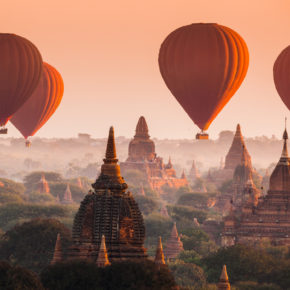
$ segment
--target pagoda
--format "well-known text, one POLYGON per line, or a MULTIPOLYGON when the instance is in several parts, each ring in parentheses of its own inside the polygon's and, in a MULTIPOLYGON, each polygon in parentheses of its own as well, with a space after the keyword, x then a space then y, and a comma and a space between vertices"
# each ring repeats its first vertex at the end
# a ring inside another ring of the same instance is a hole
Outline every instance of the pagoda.
POLYGON ((50 193, 50 189, 48 183, 45 178, 44 174, 42 174, 40 181, 38 183, 38 192, 41 193, 50 193))
POLYGON ((54 252, 53 257, 53 259, 52 259, 50 264, 52 265, 56 263, 61 262, 63 258, 62 254, 61 239, 60 233, 58 233, 57 236, 54 252))
POLYGON ((154 263, 158 265, 160 267, 161 265, 165 265, 164 255, 163 250, 162 242, 161 241, 161 237, 159 237, 158 244, 156 251, 155 260, 154 258, 154 263))
POLYGON ((156 190, 162 193, 162 186, 166 185, 173 188, 177 188, 188 185, 187 179, 177 178, 176 173, 174 169, 170 157, 167 164, 164 164, 162 157, 158 157, 155 151, 155 143, 150 139, 148 127, 145 119, 142 115, 138 121, 136 128, 136 132, 134 137, 129 144, 128 157, 125 162, 121 162, 120 166, 122 171, 125 176, 127 172, 134 170, 141 172, 148 185, 151 189, 156 190))
POLYGON ((196 164, 194 160, 193 161, 188 177, 189 181, 193 184, 195 183, 196 179, 199 179, 201 177, 199 172, 196 166, 196 164))
POLYGON ((101 248, 102 236, 105 236, 107 254, 110 262, 131 259, 143 259, 147 257, 146 251, 143 245, 145 237, 145 228, 142 215, 131 193, 127 189, 128 187, 120 173, 120 169, 116 155, 114 130, 111 126, 109 134, 106 153, 100 174, 93 186, 93 191, 89 191, 82 202, 74 220, 73 229, 73 243, 68 252, 68 259, 83 259, 96 262, 101 248))
POLYGON ((228 276, 227 272, 226 265, 224 265, 222 271, 219 282, 217 285, 217 289, 220 290, 229 290, 231 289, 228 276))
POLYGON ((72 195, 69 184, 67 184, 66 190, 64 194, 63 198, 61 202, 63 204, 72 204, 73 202, 72 195))
POLYGON ((96 263, 98 267, 104 267, 110 265, 110 263, 108 259, 108 256, 106 248, 105 237, 106 236, 102 235, 101 245, 99 250, 97 259, 96 263))
POLYGON ((165 255, 167 260, 172 260, 176 259, 180 252, 183 251, 183 244, 181 240, 180 241, 180 237, 178 234, 176 226, 176 222, 175 221, 172 229, 171 234, 171 235, 166 244, 165 255))
POLYGON ((242 208, 242 214, 239 220, 235 220, 235 216, 231 218, 232 221, 230 225, 225 222, 225 226, 222 235, 222 245, 226 246, 238 243, 258 243, 264 240, 268 240, 275 245, 290 245, 290 158, 288 157, 287 142, 288 136, 286 128, 283 135, 283 148, 281 156, 273 172, 270 177, 269 189, 267 195, 259 197, 255 205, 255 200, 249 195, 247 203, 242 208))

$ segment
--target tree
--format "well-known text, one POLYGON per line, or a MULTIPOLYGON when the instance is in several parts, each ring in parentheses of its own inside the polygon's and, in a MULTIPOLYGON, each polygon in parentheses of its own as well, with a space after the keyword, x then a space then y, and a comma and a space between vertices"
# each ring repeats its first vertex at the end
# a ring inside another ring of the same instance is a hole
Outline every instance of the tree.
POLYGON ((138 204, 139 208, 143 214, 147 215, 158 209, 158 203, 152 198, 146 196, 136 195, 134 198, 138 204))
POLYGON ((145 259, 138 262, 129 261, 117 262, 113 262, 111 265, 104 268, 98 268, 95 263, 77 261, 73 261, 51 265, 44 269, 41 274, 41 280, 45 288, 49 290, 61 290, 65 289, 84 290, 90 290, 101 289, 105 290, 114 289, 149 289, 162 289, 166 290, 175 289, 176 284, 172 275, 166 265, 159 268, 151 261, 145 259))
POLYGON ((194 287, 194 289, 202 289, 206 284, 206 280, 204 272, 202 268, 196 265, 189 263, 185 263, 178 260, 174 263, 169 264, 169 267, 173 274, 175 278, 176 283, 180 286, 185 287, 194 287))
POLYGON ((44 289, 41 283, 36 274, 26 269, 19 266, 12 266, 8 263, 4 261, 0 261, 0 289, 11 290, 40 290, 44 289))
POLYGON ((0 240, 0 259, 5 259, 9 261, 14 265, 18 264, 31 270, 38 272, 43 268, 49 264, 52 258, 54 250, 57 234, 60 233, 63 247, 65 250, 71 242, 71 234, 69 229, 67 228, 56 219, 35 219, 28 222, 26 222, 13 228, 5 233, 0 240))

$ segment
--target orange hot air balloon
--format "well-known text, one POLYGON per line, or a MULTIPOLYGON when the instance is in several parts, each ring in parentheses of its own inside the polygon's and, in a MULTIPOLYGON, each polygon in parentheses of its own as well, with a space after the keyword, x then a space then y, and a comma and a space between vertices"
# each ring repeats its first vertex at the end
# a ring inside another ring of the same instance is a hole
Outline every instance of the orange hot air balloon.
POLYGON ((218 114, 237 90, 245 77, 248 68, 249 58, 248 50, 246 44, 239 34, 227 27, 212 23, 198 23, 181 27, 169 34, 160 47, 159 56, 159 66, 161 74, 168 88, 196 125, 202 130, 206 130, 218 114))
POLYGON ((26 102, 33 92, 38 83, 42 73, 42 58, 36 46, 26 39, 14 34, 10 34, 0 33, 0 126, 5 125, 11 116, 26 102))
POLYGON ((41 78, 37 87, 31 96, 28 100, 12 117, 10 121, 21 133, 26 139, 30 136, 32 136, 45 124, 55 111, 59 105, 63 96, 64 86, 62 78, 59 72, 55 68, 48 64, 44 62, 43 65, 43 73, 41 78))
POLYGON ((290 110, 290 46, 288 46, 280 53, 276 60, 274 64, 273 71, 274 81, 276 88, 276 89, 282 100, 289 110, 290 110))

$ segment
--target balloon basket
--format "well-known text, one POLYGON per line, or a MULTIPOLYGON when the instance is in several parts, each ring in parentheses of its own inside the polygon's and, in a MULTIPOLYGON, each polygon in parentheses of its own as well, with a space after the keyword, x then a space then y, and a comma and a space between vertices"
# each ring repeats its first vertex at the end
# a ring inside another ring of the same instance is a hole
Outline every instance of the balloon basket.
POLYGON ((7 128, 0 128, 0 134, 7 134, 8 130, 7 128))
POLYGON ((204 132, 200 133, 197 133, 196 135, 196 139, 199 140, 208 140, 209 139, 209 135, 206 133, 202 133, 204 132))
POLYGON ((25 145, 27 148, 31 147, 31 141, 27 140, 25 141, 25 145))

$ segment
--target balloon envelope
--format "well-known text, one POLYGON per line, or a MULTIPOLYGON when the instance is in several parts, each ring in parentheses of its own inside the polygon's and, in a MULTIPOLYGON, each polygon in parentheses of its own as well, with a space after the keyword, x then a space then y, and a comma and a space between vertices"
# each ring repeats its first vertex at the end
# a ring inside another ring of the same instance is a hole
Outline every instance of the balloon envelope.
POLYGON ((36 46, 26 39, 17 35, 0 33, 0 125, 6 124, 9 118, 26 102, 33 92, 37 85, 41 76, 42 70, 42 58, 36 46))
POLYGON ((33 135, 45 124, 55 111, 59 105, 63 96, 64 86, 62 78, 59 72, 53 67, 47 63, 43 63, 43 73, 38 85, 32 95, 28 100, 12 117, 10 121, 22 134, 26 138, 33 135))
POLYGON ((217 115, 230 99, 240 86, 246 74, 248 68, 249 58, 248 50, 246 44, 239 34, 227 27, 212 23, 198 23, 181 27, 169 34, 160 47, 159 56, 159 66, 161 74, 168 88, 193 121, 201 130, 206 130, 217 115))
POLYGON ((290 110, 290 46, 288 46, 280 53, 276 60, 274 64, 273 71, 274 82, 278 93, 280 96, 282 100, 289 110, 290 110))

